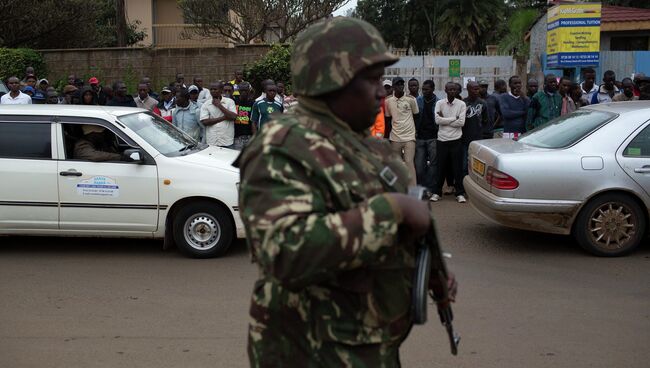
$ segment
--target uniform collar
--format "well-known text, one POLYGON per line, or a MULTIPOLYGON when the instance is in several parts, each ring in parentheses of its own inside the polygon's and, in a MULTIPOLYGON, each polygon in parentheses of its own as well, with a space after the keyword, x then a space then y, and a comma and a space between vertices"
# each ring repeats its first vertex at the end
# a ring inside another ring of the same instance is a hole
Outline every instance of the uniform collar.
POLYGON ((308 113, 320 115, 326 119, 310 119, 310 122, 314 125, 313 129, 324 135, 329 136, 334 135, 336 127, 337 128, 355 135, 363 136, 361 133, 355 132, 349 127, 349 125, 336 116, 329 108, 325 102, 321 100, 304 96, 299 96, 298 101, 297 110, 302 110, 308 113))

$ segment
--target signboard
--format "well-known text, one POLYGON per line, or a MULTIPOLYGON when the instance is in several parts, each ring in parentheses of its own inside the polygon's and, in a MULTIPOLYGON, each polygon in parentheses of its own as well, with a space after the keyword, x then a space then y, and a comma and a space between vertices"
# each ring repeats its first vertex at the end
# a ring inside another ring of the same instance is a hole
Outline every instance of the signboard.
POLYGON ((600 37, 601 3, 577 3, 556 5, 548 10, 547 31, 547 67, 552 68, 598 66, 600 53, 600 37))
POLYGON ((460 77, 461 61, 460 59, 450 59, 449 62, 449 77, 460 77))

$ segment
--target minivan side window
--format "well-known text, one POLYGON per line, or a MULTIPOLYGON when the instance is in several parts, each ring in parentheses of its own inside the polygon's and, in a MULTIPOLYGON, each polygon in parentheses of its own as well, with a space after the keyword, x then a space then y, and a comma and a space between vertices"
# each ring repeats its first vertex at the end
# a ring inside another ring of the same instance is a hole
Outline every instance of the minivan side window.
POLYGON ((650 157, 650 125, 649 125, 641 131, 628 145, 624 151, 624 156, 629 157, 650 157))
POLYGON ((0 121, 0 158, 39 159, 52 159, 51 142, 51 123, 6 122, 0 121))

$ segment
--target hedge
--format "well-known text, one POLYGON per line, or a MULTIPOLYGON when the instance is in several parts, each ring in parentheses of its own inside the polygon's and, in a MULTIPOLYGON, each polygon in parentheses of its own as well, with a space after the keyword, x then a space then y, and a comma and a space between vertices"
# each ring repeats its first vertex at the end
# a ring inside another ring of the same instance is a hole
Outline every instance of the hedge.
POLYGON ((256 95, 260 95, 263 91, 261 91, 261 82, 267 79, 271 79, 277 82, 284 82, 286 94, 290 94, 291 88, 290 55, 291 54, 289 45, 284 45, 274 44, 265 56, 250 66, 245 68, 244 73, 244 79, 250 82, 255 90, 256 95))
POLYGON ((42 55, 33 49, 19 48, 15 49, 11 48, 0 48, 0 79, 4 81, 11 76, 15 76, 21 79, 25 77, 25 69, 29 66, 34 67, 36 76, 42 76, 46 75, 46 70, 44 61, 42 55))

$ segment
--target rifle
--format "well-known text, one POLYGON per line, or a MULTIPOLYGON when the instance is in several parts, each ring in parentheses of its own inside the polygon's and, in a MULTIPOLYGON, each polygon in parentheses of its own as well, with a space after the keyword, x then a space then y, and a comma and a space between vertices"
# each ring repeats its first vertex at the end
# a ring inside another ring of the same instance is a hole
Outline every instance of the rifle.
MULTIPOLYGON (((432 298, 436 303, 440 320, 446 330, 449 340, 452 354, 457 355, 460 336, 454 332, 453 325, 453 314, 450 303, 448 301, 449 294, 448 285, 448 274, 444 257, 449 255, 442 252, 440 248, 435 228, 432 227, 423 237, 417 240, 416 271, 414 279, 412 299, 413 313, 413 318, 414 324, 423 325, 427 320, 427 295, 429 295, 429 280, 432 275, 435 279, 430 294, 432 298), (444 306, 440 302, 445 302, 444 306)), ((424 200, 425 188, 419 186, 409 188, 409 195, 424 200)))

